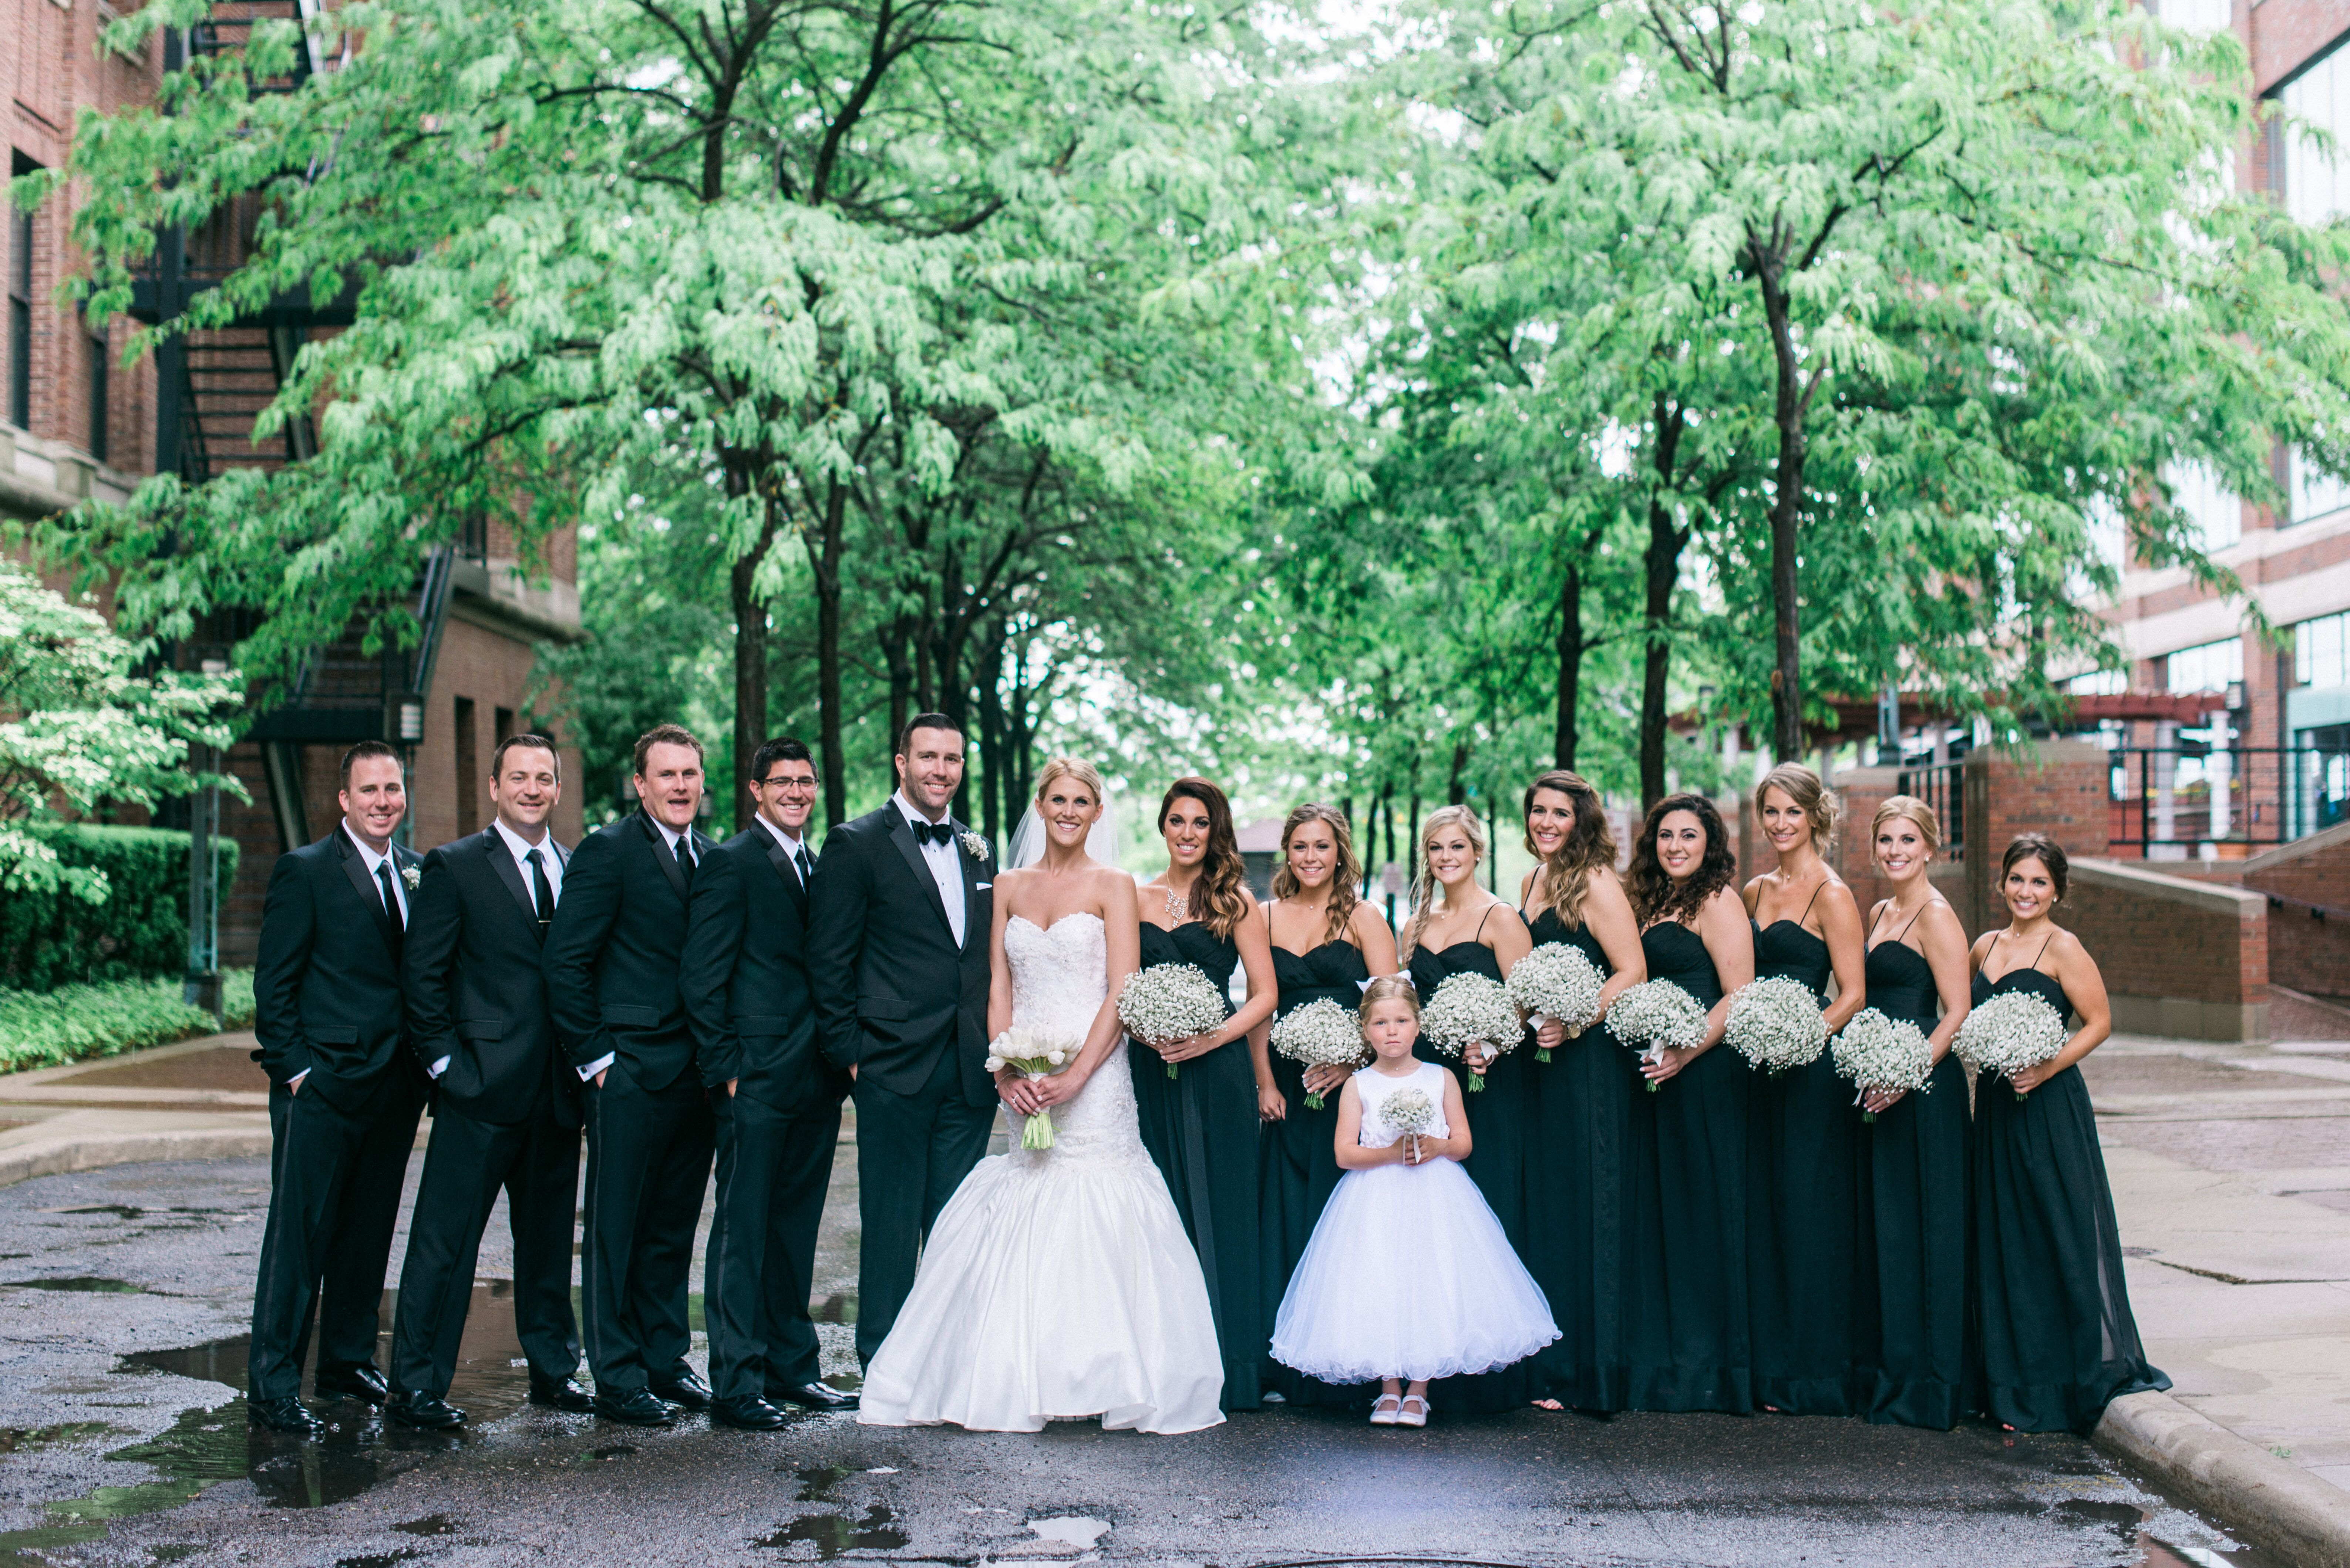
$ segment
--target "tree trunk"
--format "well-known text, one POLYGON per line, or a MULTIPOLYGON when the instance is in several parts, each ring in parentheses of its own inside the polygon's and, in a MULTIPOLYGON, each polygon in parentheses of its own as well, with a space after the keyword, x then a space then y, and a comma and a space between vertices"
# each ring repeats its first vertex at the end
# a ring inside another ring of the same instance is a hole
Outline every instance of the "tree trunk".
POLYGON ((1471 753, 1469 742, 1463 739, 1455 742, 1452 754, 1451 773, 1448 784, 1448 803, 1456 805, 1464 804, 1466 799, 1465 778, 1465 768, 1471 753))
POLYGON ((1675 457, 1686 416, 1659 395, 1656 409, 1655 484, 1648 502, 1649 537, 1645 553, 1644 624, 1646 634, 1639 739, 1640 784, 1644 809, 1665 795, 1668 679, 1669 670, 1672 597, 1677 584, 1679 555, 1687 537, 1686 529, 1677 526, 1666 495, 1673 482, 1675 457))
POLYGON ((979 660, 982 671, 977 695, 982 776, 982 804, 984 833, 991 842, 1001 846, 1003 826, 1004 742, 1001 694, 1003 637, 1000 626, 988 628, 982 637, 985 650, 979 660))
POLYGON ((750 789, 754 755, 765 738, 768 691, 766 608, 754 590, 754 578, 774 535, 771 522, 756 549, 734 562, 730 571, 731 610, 734 619, 734 686, 733 822, 739 827, 749 823, 756 806, 750 789))
POLYGON ((1575 766, 1579 745, 1579 671, 1585 650, 1582 611, 1583 585, 1579 567, 1568 566, 1562 577, 1559 598, 1560 628, 1557 636, 1558 671, 1555 698, 1555 766, 1571 771, 1575 766))
POLYGON ((810 552, 817 600, 817 643, 819 730, 827 829, 847 820, 845 758, 843 754, 842 598, 840 569, 847 496, 846 488, 836 483, 829 487, 819 527, 818 549, 810 552))
POLYGON ((1773 504, 1770 510, 1771 576, 1774 617, 1774 659, 1771 680, 1775 761, 1799 760, 1804 753, 1802 696, 1800 682, 1799 526, 1803 501, 1806 452, 1804 425, 1809 400, 1792 334, 1792 301, 1781 285, 1776 265, 1757 268, 1775 366, 1774 422, 1779 435, 1773 504))

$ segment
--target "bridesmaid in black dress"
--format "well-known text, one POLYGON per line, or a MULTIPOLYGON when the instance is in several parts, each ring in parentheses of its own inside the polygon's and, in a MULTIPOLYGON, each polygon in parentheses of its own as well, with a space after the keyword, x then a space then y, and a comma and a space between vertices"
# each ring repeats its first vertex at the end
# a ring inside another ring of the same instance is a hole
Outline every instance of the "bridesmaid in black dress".
POLYGON ((1987 1416, 2014 1430, 2089 1432, 2112 1397, 2171 1386, 2167 1376, 2147 1364, 2127 1301, 2117 1226, 2088 1095, 2076 1064, 2110 1034, 2110 1010, 2101 973, 2076 937, 2051 919, 2066 890, 2067 861, 2063 850, 2044 836, 2026 833, 2011 843, 2002 858, 2001 890, 2012 916, 2010 926, 1980 938, 1970 951, 1975 1007, 1995 995, 2027 990, 2081 1023, 2056 1058, 2003 1079, 1978 1075, 1973 1139, 1977 1288, 1987 1416))
POLYGON ((1627 1244, 1629 1403, 1639 1410, 1749 1412, 1753 1408, 1747 1274, 1746 1147, 1750 1115, 1750 1069, 1734 1050, 1721 1049, 1731 995, 1752 979, 1752 930, 1735 886, 1735 862, 1719 811, 1703 796, 1681 792, 1652 805, 1635 846, 1627 879, 1650 979, 1676 983, 1709 1010, 1705 1038, 1697 1047, 1670 1049, 1639 1069, 1659 1088, 1635 1115, 1625 1179, 1633 1186, 1634 1228, 1627 1244))
MULTIPOLYGON (((1432 813, 1422 826, 1413 891, 1414 913, 1403 942, 1403 957, 1424 1004, 1453 973, 1474 972, 1500 981, 1532 946, 1526 927, 1512 907, 1479 884, 1478 873, 1487 850, 1483 827, 1474 811, 1450 805, 1432 813)), ((1520 1047, 1494 1058, 1463 1059, 1461 1067, 1483 1078, 1484 1090, 1462 1096, 1474 1142, 1464 1166, 1522 1260, 1529 1256, 1525 1227, 1525 1129, 1530 1108, 1532 1051, 1520 1047)), ((1527 1402, 1533 1365, 1523 1362, 1493 1372, 1441 1381, 1431 1393, 1431 1406, 1463 1411, 1497 1411, 1527 1402)))
POLYGON ((1158 825, 1168 847, 1169 867, 1139 890, 1140 965, 1194 964, 1227 993, 1236 964, 1246 966, 1248 1001, 1217 1030, 1157 1050, 1130 1038, 1129 1057, 1142 1140, 1163 1176, 1201 1264, 1224 1363, 1223 1409, 1253 1409, 1260 1404, 1259 1369, 1268 1348, 1274 1303, 1263 1300, 1257 1159, 1259 1101, 1271 1075, 1242 1042, 1272 1013, 1275 997, 1273 961, 1247 886, 1227 797, 1204 778, 1177 780, 1162 798, 1158 825))
MULTIPOLYGON (((1813 1063, 1777 1074, 1752 1072, 1747 1239, 1755 1402, 1765 1408, 1786 1414, 1847 1416, 1861 1409, 1876 1310, 1858 1262, 1862 1223, 1859 1119, 1851 1107, 1852 1091, 1825 1050, 1813 1063)), ((1831 1035, 1864 1006, 1865 932, 1856 899, 1822 857, 1835 831, 1835 800, 1813 768, 1791 762, 1773 768, 1753 794, 1757 819, 1778 865, 1747 883, 1743 902, 1752 920, 1756 976, 1794 978, 1819 998, 1831 1035)))
MULTIPOLYGON (((1351 1016, 1369 979, 1399 969, 1394 935, 1374 907, 1357 897, 1362 879, 1346 817, 1333 807, 1310 802, 1293 809, 1283 826, 1283 863, 1274 877, 1265 919, 1281 1016, 1318 1000, 1332 1000, 1351 1016)), ((1261 1024, 1250 1036, 1260 1087, 1261 1298, 1266 1315, 1266 1333, 1324 1207, 1343 1173, 1336 1162, 1335 1145, 1339 1094, 1350 1070, 1337 1065, 1312 1068, 1269 1052, 1269 1027, 1261 1024), (1305 1105, 1309 1090, 1324 1096, 1321 1110, 1305 1105)), ((1271 1360, 1268 1348, 1260 1373, 1269 1397, 1323 1404, 1349 1403, 1356 1391, 1334 1388, 1271 1360)))
POLYGON ((1929 806, 1915 797, 1896 794, 1880 805, 1870 829, 1876 866, 1895 890, 1872 911, 1866 968, 1869 1004, 1890 1018, 1911 1023, 1927 1035, 1936 1061, 1927 1089, 1921 1094, 1870 1092, 1861 1106, 1877 1118, 1859 1127, 1865 1165, 1863 1259, 1875 1282, 1877 1318, 1870 1388, 1862 1412, 1870 1422, 1950 1429, 1964 1411, 1973 1375, 1969 1266, 1971 1245, 1968 1085, 1950 1045, 1969 1010, 1967 942, 1956 912, 1931 886, 1928 873, 1939 841, 1939 823, 1929 806))
MULTIPOLYGON (((1571 1041, 1554 1022, 1519 1050, 1549 1049, 1550 1063, 1529 1061, 1526 1186, 1526 1264, 1548 1300, 1563 1336, 1535 1355, 1529 1373, 1531 1397, 1542 1407, 1611 1411, 1626 1408, 1627 1373, 1623 1334, 1625 1230, 1628 1213, 1624 1163, 1636 1102, 1646 1100, 1632 1054, 1619 1047, 1598 1023, 1571 1041)), ((1522 886, 1521 908, 1533 946, 1558 943, 1579 949, 1607 977, 1601 994, 1602 1011, 1622 991, 1648 978, 1637 920, 1615 867, 1618 851, 1596 790, 1572 771, 1555 770, 1537 777, 1524 796, 1525 847, 1539 862, 1522 886)))

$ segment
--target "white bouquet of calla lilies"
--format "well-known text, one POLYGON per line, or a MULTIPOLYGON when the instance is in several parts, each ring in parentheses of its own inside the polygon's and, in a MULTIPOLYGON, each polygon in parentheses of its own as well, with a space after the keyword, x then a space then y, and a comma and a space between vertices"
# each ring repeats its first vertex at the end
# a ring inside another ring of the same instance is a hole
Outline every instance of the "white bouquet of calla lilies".
MULTIPOLYGON (((1228 1015, 1226 999, 1205 972, 1193 964, 1167 963, 1141 969, 1129 975, 1120 992, 1117 1012, 1122 1026, 1134 1037, 1155 1050, 1218 1028, 1228 1015)), ((1170 1080, 1179 1077, 1178 1064, 1167 1063, 1166 1073, 1170 1080)))
MULTIPOLYGON (((1837 1035, 1831 1049, 1832 1064, 1838 1075, 1856 1085, 1856 1105, 1860 1105, 1871 1092, 1896 1093, 1928 1092, 1934 1064, 1927 1035, 1913 1023, 1896 1020, 1870 1007, 1856 1014, 1837 1035)), ((1863 1110, 1863 1122, 1875 1122, 1876 1113, 1863 1110)))
POLYGON ((1415 1139, 1425 1135, 1435 1120, 1436 1108, 1429 1096, 1418 1087, 1405 1087, 1388 1096, 1380 1107, 1380 1120, 1402 1138, 1415 1139))
MULTIPOLYGON (((1519 1044, 1523 1027, 1517 1009, 1503 982, 1471 971, 1450 975, 1423 1006, 1419 1033, 1440 1054, 1461 1059, 1471 1047, 1481 1047, 1490 1056, 1498 1056, 1519 1044)), ((1471 1093, 1484 1089, 1483 1076, 1471 1072, 1467 1086, 1471 1093)))
POLYGON ((1823 1014, 1814 993, 1800 981, 1784 976, 1754 980, 1734 994, 1726 1023, 1725 1041, 1755 1066, 1775 1074, 1815 1061, 1826 1047, 1827 1036, 1823 1014))
MULTIPOLYGON (((1539 1031, 1545 1022, 1558 1022, 1568 1039, 1578 1037, 1598 1017, 1600 994, 1606 978, 1582 950, 1564 943, 1546 943, 1533 950, 1516 963, 1506 981, 1509 998, 1528 1013, 1527 1023, 1539 1031)), ((1545 1064, 1552 1058, 1549 1050, 1537 1048, 1535 1061, 1545 1064)))
MULTIPOLYGON (((1656 980, 1630 987, 1617 996, 1608 1010, 1607 1027, 1619 1042, 1639 1052, 1645 1062, 1659 1062, 1666 1049, 1691 1049, 1704 1043, 1707 1012, 1688 992, 1669 981, 1656 980)), ((1659 1085, 1652 1079, 1646 1084, 1649 1092, 1656 1092, 1659 1085)))
MULTIPOLYGON (((2009 1076, 2048 1061, 2063 1051, 2067 1033, 2064 1018, 2043 999, 2028 992, 1997 993, 1973 1008, 1961 1024, 1952 1044, 1955 1052, 1980 1072, 2009 1076)), ((2026 1098, 2023 1091, 2017 1091, 2017 1099, 2026 1098)))
MULTIPOLYGON (((1005 1032, 992 1043, 984 1066, 992 1075, 1009 1066, 1031 1080, 1050 1076, 1066 1068, 1079 1054, 1082 1044, 1015 1028, 1005 1032)), ((1022 1147, 1037 1151, 1054 1147, 1055 1134, 1048 1109, 1030 1114, 1024 1122, 1022 1147)))
MULTIPOLYGON (((1325 997, 1290 1012, 1274 1024, 1269 1040, 1274 1051, 1309 1068, 1323 1065, 1356 1067, 1367 1049, 1357 1015, 1325 997)), ((1310 1091, 1304 1096, 1306 1107, 1318 1111, 1324 1108, 1323 1096, 1310 1091)))

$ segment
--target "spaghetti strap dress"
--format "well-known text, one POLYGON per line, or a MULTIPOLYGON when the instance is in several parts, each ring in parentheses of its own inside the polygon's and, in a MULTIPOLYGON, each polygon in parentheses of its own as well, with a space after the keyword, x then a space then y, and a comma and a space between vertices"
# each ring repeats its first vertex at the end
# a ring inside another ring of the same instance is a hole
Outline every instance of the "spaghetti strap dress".
MULTIPOLYGON (((1877 1317, 1867 1397, 1862 1412, 1869 1422, 1950 1429, 1963 1414, 1973 1378, 1971 1190, 1968 1085, 1956 1054, 1945 1053, 1922 1092, 1911 1092, 1858 1130, 1865 1158, 1863 1258, 1874 1280, 1877 1317)), ((1933 972, 1925 956, 1901 940, 1904 930, 1867 950, 1868 1002, 1889 1018, 1910 1023, 1929 1036, 1941 1022, 1933 972)))
MULTIPOLYGON (((1630 1407, 1643 1410, 1750 1413, 1753 1407, 1748 1296, 1746 1172, 1752 1072, 1736 1051, 1717 1044, 1651 1094, 1642 1093, 1650 1113, 1635 1118, 1627 1179, 1633 1181, 1634 1229, 1627 1248, 1631 1303, 1627 1315, 1630 1407)), ((1649 977, 1677 984, 1710 1010, 1723 994, 1711 955, 1695 930, 1668 920, 1641 933, 1649 977)))
MULTIPOLYGON (((1467 1066, 1456 1069, 1463 1083, 1463 1105, 1472 1140, 1471 1156, 1462 1164, 1520 1258, 1525 1258, 1525 1120, 1528 1113, 1531 1052, 1523 1048, 1505 1053, 1490 1065, 1482 1092, 1466 1093, 1467 1066)), ((1430 1390, 1431 1400, 1459 1411, 1497 1411, 1526 1404, 1533 1369, 1523 1363, 1478 1376, 1450 1379, 1430 1390)), ((1408 968, 1423 1005, 1453 973, 1477 973, 1500 982, 1503 979, 1495 951, 1473 938, 1441 949, 1418 948, 1411 956, 1408 968)), ((1483 918, 1516 919, 1507 906, 1495 906, 1483 918)))
MULTIPOLYGON (((1344 1173, 1336 1163, 1335 1149, 1340 1092, 1334 1086, 1318 1111, 1306 1106, 1303 1064, 1274 1052, 1271 1070, 1286 1106, 1285 1119, 1263 1125, 1258 1141, 1260 1298, 1269 1314, 1284 1298, 1325 1206, 1344 1173)), ((1322 943, 1302 955, 1275 944, 1271 950, 1278 994, 1276 1019, 1319 1000, 1329 1000, 1351 1014, 1357 1011, 1370 972, 1360 949, 1341 938, 1322 943)), ((1261 1386, 1294 1403, 1340 1405, 1368 1398, 1368 1392, 1329 1386, 1270 1359, 1270 1320, 1259 1349, 1261 1386)))
MULTIPOLYGON (((2077 1068, 2072 1066, 2021 1097, 2004 1077, 1978 1075, 1973 1134, 1978 1318, 1981 1326, 1986 1416, 2019 1430, 2090 1432, 2112 1397, 2171 1386, 2168 1377, 2147 1364, 2128 1303, 2116 1216, 2087 1091, 2077 1068)), ((1975 1006, 2000 994, 2027 990, 2069 1017, 2073 1009, 2058 981, 2038 969, 2013 969, 1992 982, 1978 972, 1971 988, 1975 1006)))
MULTIPOLYGON (((1613 1411, 1627 1407, 1627 1378, 1624 1336, 1624 1246, 1630 1212, 1626 1165, 1633 1115, 1646 1109, 1635 1054, 1618 1045, 1602 1023, 1555 1047, 1547 1064, 1532 1061, 1532 1040, 1520 1047, 1529 1063, 1525 1258, 1561 1329, 1561 1339, 1535 1354, 1530 1371, 1530 1398, 1553 1398, 1584 1411, 1613 1411)), ((1601 945, 1586 927, 1568 927, 1555 909, 1544 909, 1529 925, 1534 946, 1559 943, 1582 951, 1606 977, 1612 972, 1601 945)))
MULTIPOLYGON (((1222 1409, 1254 1409, 1260 1403, 1259 1372, 1272 1320, 1262 1289, 1257 1182, 1258 1108, 1254 1076, 1246 1041, 1236 1041, 1181 1064, 1174 1079, 1158 1052, 1138 1041, 1129 1041, 1128 1053, 1142 1141, 1164 1179, 1202 1268, 1224 1368, 1222 1409)), ((1196 966, 1227 996, 1239 959, 1237 946, 1195 919, 1168 929, 1144 920, 1140 932, 1140 965, 1176 963, 1196 966)))
MULTIPOLYGON (((1861 1225, 1858 1117, 1850 1106, 1852 1092, 1825 1049, 1814 1062, 1777 1073, 1752 1071, 1748 1188, 1748 1267, 1755 1403, 1785 1414, 1853 1415, 1863 1401, 1863 1375, 1855 1345, 1863 1324, 1873 1324, 1875 1307, 1857 1264, 1861 1225)), ((1753 925, 1757 978, 1795 979, 1825 1006, 1833 969, 1828 943, 1803 925, 1804 917, 1753 925)))

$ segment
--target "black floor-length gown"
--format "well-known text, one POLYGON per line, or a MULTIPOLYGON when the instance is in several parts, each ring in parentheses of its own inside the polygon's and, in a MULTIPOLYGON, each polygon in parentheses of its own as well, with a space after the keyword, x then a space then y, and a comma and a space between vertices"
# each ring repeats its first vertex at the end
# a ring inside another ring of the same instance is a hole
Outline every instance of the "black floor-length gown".
MULTIPOLYGON (((1955 1054, 1945 1053, 1923 1092, 1911 1092, 1860 1128, 1865 1164, 1863 1254, 1876 1282, 1877 1324, 1865 1414, 1870 1422, 1950 1429, 1964 1411, 1972 1379, 1970 1152, 1967 1082, 1955 1054)), ((1897 937, 1872 947, 1866 957, 1869 1004, 1890 1018, 1909 1023, 1929 1036, 1940 1023, 1937 988, 1929 961, 1897 937)))
MULTIPOLYGON (((1626 1166, 1634 1115, 1648 1112, 1635 1054, 1617 1044, 1602 1024, 1555 1047, 1549 1064, 1533 1061, 1531 1040, 1520 1048, 1529 1062, 1525 1262, 1550 1304, 1562 1338, 1535 1355, 1530 1373, 1530 1398, 1554 1398, 1581 1410, 1611 1411, 1627 1407, 1624 1246, 1630 1210, 1626 1166)), ((1607 976, 1612 972, 1604 950, 1587 927, 1568 928, 1555 909, 1536 915, 1529 929, 1535 946, 1557 943, 1578 949, 1607 976)))
MULTIPOLYGON (((1164 1059, 1149 1046, 1131 1040, 1128 1046, 1141 1139, 1163 1177, 1201 1264, 1224 1366, 1222 1408, 1255 1409, 1260 1402, 1260 1370, 1271 1333, 1272 1313, 1263 1295, 1258 1190, 1258 1103, 1249 1047, 1243 1039, 1180 1064, 1170 1080, 1164 1059)), ((1142 921, 1139 962, 1144 967, 1172 962, 1197 966, 1226 994, 1239 960, 1236 944, 1193 919, 1169 930, 1142 921)))
MULTIPOLYGON (((2004 1076, 1978 1075, 1973 1134, 1978 1318, 1981 1338, 1986 1416, 2020 1430, 2089 1432, 2112 1397, 2170 1386, 2169 1378, 2147 1364, 2126 1296, 2117 1225, 2088 1093, 2077 1068, 2072 1066, 2022 1097, 2004 1076)), ((2038 970, 2035 966, 2008 971, 1994 983, 1977 973, 1971 992, 1976 1007, 1994 995, 2029 990, 2069 1018, 2073 1009, 2058 980, 2038 970)))
MULTIPOLYGON (((1464 1166, 1523 1262, 1527 1256, 1525 1224, 1525 1131, 1530 1105, 1531 1051, 1522 1045, 1490 1064, 1483 1091, 1469 1092, 1470 1069, 1455 1060, 1444 1063, 1461 1083, 1463 1105, 1471 1135, 1471 1152, 1464 1166)), ((1457 1411, 1492 1411, 1510 1408, 1528 1402, 1533 1364, 1528 1362, 1478 1376, 1441 1380, 1430 1388, 1431 1405, 1457 1411)), ((1464 972, 1480 974, 1498 981, 1503 979, 1495 951, 1474 939, 1440 949, 1418 948, 1408 966, 1423 1006, 1449 976, 1464 972)), ((1485 917, 1517 918, 1506 906, 1495 906, 1485 917)))
MULTIPOLYGON (((1752 1073, 1736 1051, 1717 1044, 1649 1095, 1648 1117, 1634 1116, 1627 1179, 1633 1182, 1634 1230, 1627 1240, 1629 1404, 1643 1410, 1750 1412, 1753 1408, 1748 1302, 1746 1170, 1752 1073)), ((1709 1011, 1723 993, 1711 955, 1694 929, 1669 920, 1642 932, 1648 977, 1676 983, 1709 1011)))
MULTIPOLYGON (((1873 1338, 1874 1294, 1858 1263, 1861 1227, 1859 1116, 1851 1105, 1853 1087, 1837 1075, 1825 1049, 1814 1062, 1776 1073, 1750 1069, 1752 1101, 1748 1181, 1748 1262, 1754 1401, 1788 1415, 1851 1415, 1862 1406, 1865 1355, 1855 1354, 1865 1331, 1873 1338)), ((1794 978, 1825 1005, 1833 967, 1828 945, 1796 919, 1754 925, 1757 978, 1794 978)))
MULTIPOLYGON (((1258 1340, 1261 1386, 1303 1404, 1342 1404, 1355 1400, 1357 1391, 1323 1383, 1270 1359, 1270 1333, 1281 1301, 1326 1203, 1343 1175, 1334 1152, 1341 1089, 1332 1088, 1319 1111, 1306 1106, 1303 1064, 1274 1052, 1270 1064, 1286 1106, 1285 1120, 1263 1126, 1259 1140, 1260 1275, 1264 1324, 1258 1340)), ((1319 1000, 1330 1000, 1351 1015, 1358 1010, 1363 986, 1371 977, 1361 950, 1343 939, 1324 942, 1302 956, 1276 944, 1271 949, 1278 995, 1276 1019, 1319 1000)))

